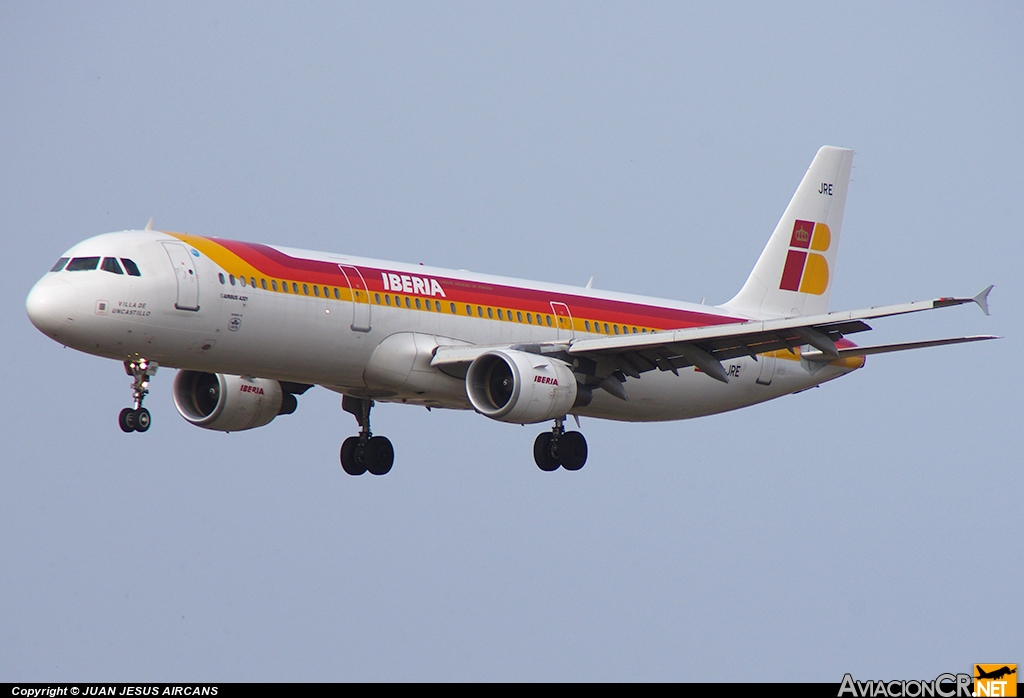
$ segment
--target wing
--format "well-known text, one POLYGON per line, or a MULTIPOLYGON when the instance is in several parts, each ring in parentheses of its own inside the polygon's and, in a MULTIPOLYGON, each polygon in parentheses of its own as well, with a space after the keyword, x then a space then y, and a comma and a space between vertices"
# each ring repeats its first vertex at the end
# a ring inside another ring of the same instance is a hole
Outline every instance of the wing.
POLYGON ((477 357, 492 348, 510 348, 534 353, 558 356, 613 394, 625 398, 621 385, 627 375, 638 379, 642 373, 656 369, 677 373, 680 368, 695 366, 711 377, 727 383, 728 377, 721 361, 741 356, 752 356, 778 350, 793 350, 798 346, 809 345, 818 351, 804 352, 803 357, 813 361, 831 361, 839 358, 998 338, 990 335, 951 338, 871 347, 838 348, 835 343, 846 335, 871 330, 866 320, 974 303, 988 315, 987 297, 994 286, 989 286, 976 296, 969 298, 943 297, 930 300, 811 316, 802 316, 609 337, 525 345, 438 347, 430 364, 454 375, 465 375, 465 367, 477 357))
POLYGON ((637 377, 643 372, 655 369, 674 371, 689 366, 696 366, 713 378, 728 383, 728 378, 720 361, 746 355, 754 357, 763 353, 809 345, 820 351, 819 359, 832 360, 845 356, 858 355, 995 338, 988 336, 954 338, 910 345, 889 345, 885 348, 861 347, 839 350, 835 343, 844 336, 872 329, 865 320, 918 312, 975 302, 988 315, 987 297, 993 287, 989 286, 975 297, 969 298, 944 297, 930 300, 841 312, 684 329, 646 334, 590 339, 573 342, 567 351, 572 356, 611 359, 625 375, 637 377))

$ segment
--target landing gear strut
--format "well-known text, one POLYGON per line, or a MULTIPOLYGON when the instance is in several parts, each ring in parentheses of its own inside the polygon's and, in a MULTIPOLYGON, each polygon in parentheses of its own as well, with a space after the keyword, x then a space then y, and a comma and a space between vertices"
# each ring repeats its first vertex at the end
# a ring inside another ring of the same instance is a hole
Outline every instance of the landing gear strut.
POLYGON ((148 392, 149 378, 157 373, 158 363, 140 359, 136 361, 127 361, 123 363, 127 375, 133 376, 133 394, 134 408, 125 408, 121 410, 118 420, 120 428, 125 432, 139 431, 144 432, 148 430, 151 424, 151 416, 148 410, 142 407, 143 401, 148 392))
POLYGON ((571 471, 579 470, 584 466, 588 453, 586 440, 580 432, 565 432, 564 427, 564 417, 555 419, 555 424, 550 433, 541 433, 534 442, 534 454, 535 462, 541 470, 548 472, 557 470, 559 466, 571 471))
POLYGON ((391 442, 384 436, 372 436, 370 429, 370 411, 374 403, 371 399, 343 396, 341 409, 354 415, 360 427, 360 435, 347 438, 341 446, 340 457, 342 467, 348 475, 361 475, 367 472, 376 475, 384 475, 390 471, 394 460, 394 451, 391 442))

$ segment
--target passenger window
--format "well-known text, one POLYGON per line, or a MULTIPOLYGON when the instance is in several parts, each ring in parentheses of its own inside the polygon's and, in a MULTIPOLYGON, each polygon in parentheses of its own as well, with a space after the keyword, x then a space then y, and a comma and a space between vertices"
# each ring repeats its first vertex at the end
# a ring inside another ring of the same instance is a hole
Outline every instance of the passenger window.
POLYGON ((609 327, 607 323, 604 323, 603 328, 604 326, 604 333, 606 334, 610 334, 610 330, 609 327))
POLYGON ((632 333, 634 334, 638 333, 638 331, 636 327, 632 327, 632 333))
POLYGON ((238 278, 240 283, 243 288, 247 286, 246 279, 243 275, 238 278))
POLYGON ((590 325, 589 320, 585 320, 585 329, 588 331, 590 331, 590 325))
POLYGON ((391 299, 390 295, 386 294, 385 295, 384 297, 386 305, 390 306, 391 304, 391 299))
POLYGON ((477 313, 479 317, 483 317, 483 313, 482 308, 481 306, 477 306, 477 313))
POLYGON ((499 308, 497 311, 497 315, 499 320, 503 320, 503 313, 502 309, 499 308))
POLYGON ((281 286, 282 290, 285 294, 289 292, 288 282, 286 281, 282 281, 281 286))
POLYGON ((549 327, 553 326, 552 325, 552 319, 550 315, 546 315, 546 322, 549 327))
POLYGON ((450 305, 451 313, 457 315, 457 307, 453 301, 450 305))
POLYGON ((293 293, 298 294, 298 286, 296 282, 292 282, 292 289, 293 293))
POLYGON ((98 267, 100 259, 99 257, 84 257, 72 259, 65 269, 68 271, 85 271, 94 270, 98 267))
POLYGON ((304 295, 309 295, 309 291, 307 283, 302 285, 304 295))
POLYGON ((617 336, 619 333, 619 326, 617 325, 613 325, 614 332, 617 336))
POLYGON ((526 315, 527 323, 532 324, 533 321, 531 313, 528 312, 526 315))
POLYGON ((229 274, 229 282, 232 286, 236 285, 236 281, 234 276, 231 274, 229 274))
POLYGON ((136 264, 131 259, 125 258, 121 258, 121 261, 128 275, 135 276, 137 277, 141 275, 140 271, 136 264))
POLYGON ((407 308, 411 308, 410 298, 407 295, 405 298, 405 307, 407 308))
POLYGON ((271 286, 273 291, 277 291, 278 289, 276 280, 271 280, 271 286))
POLYGON ((224 274, 219 272, 218 275, 219 281, 221 285, 225 285, 226 280, 224 276, 224 274))
POLYGON ((255 288, 256 288, 257 284, 256 283, 255 277, 250 277, 250 282, 252 287, 255 288))
MULTIPOLYGON (((335 299, 340 300, 340 296, 339 289, 334 287, 333 292, 335 299)), ((378 302, 379 304, 379 300, 378 298, 378 302)))
POLYGON ((375 303, 379 305, 381 301, 380 299, 380 295, 379 293, 375 293, 374 295, 375 303))
POLYGON ((314 285, 313 288, 315 297, 319 297, 320 295, 319 287, 318 287, 314 285))
POLYGON ((105 257, 102 262, 101 269, 107 272, 122 275, 123 271, 115 258, 105 257))
POLYGON ((517 311, 516 314, 517 320, 518 322, 522 322, 523 321, 523 317, 521 311, 517 311))
POLYGON ((472 316, 472 310, 471 306, 467 304, 466 307, 466 311, 467 315, 472 316))
POLYGON ((493 319, 493 309, 489 307, 487 310, 488 318, 493 319))
POLYGON ((53 272, 61 271, 69 261, 69 258, 61 257, 57 261, 54 265, 49 271, 53 272))
POLYGON ((417 309, 421 309, 421 302, 419 298, 416 298, 415 300, 415 304, 417 309))
POLYGON ((441 312, 441 306, 440 301, 436 300, 435 301, 435 309, 437 312, 441 312))
POLYGON ((324 287, 323 288, 323 294, 325 298, 329 298, 330 296, 330 289, 326 286, 324 287))
POLYGON ((267 286, 266 279, 261 277, 260 282, 261 286, 263 290, 267 290, 267 286))

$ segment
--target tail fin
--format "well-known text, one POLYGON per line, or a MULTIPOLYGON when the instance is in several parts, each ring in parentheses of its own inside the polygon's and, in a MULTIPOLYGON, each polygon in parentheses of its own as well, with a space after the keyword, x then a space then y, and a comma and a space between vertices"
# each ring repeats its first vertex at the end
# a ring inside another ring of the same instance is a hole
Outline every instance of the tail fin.
POLYGON ((737 295, 721 307, 752 318, 784 317, 827 313, 852 163, 853 150, 824 145, 817 153, 746 282, 737 295))

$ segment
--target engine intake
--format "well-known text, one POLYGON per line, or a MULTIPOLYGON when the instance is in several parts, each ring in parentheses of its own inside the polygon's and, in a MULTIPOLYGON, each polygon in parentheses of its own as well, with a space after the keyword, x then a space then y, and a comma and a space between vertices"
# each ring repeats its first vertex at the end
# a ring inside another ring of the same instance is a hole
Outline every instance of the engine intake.
POLYGON ((566 415, 576 401, 578 391, 576 379, 571 368, 560 360, 515 350, 491 350, 479 356, 471 363, 466 376, 466 390, 473 407, 483 415, 499 421, 523 424, 540 422, 566 415))
POLYGON ((295 410, 297 402, 293 394, 283 391, 280 383, 273 380, 221 374, 213 374, 181 369, 175 377, 173 388, 174 403, 180 415, 190 423, 206 429, 229 432, 249 429, 266 425, 279 414, 288 414, 295 410))

